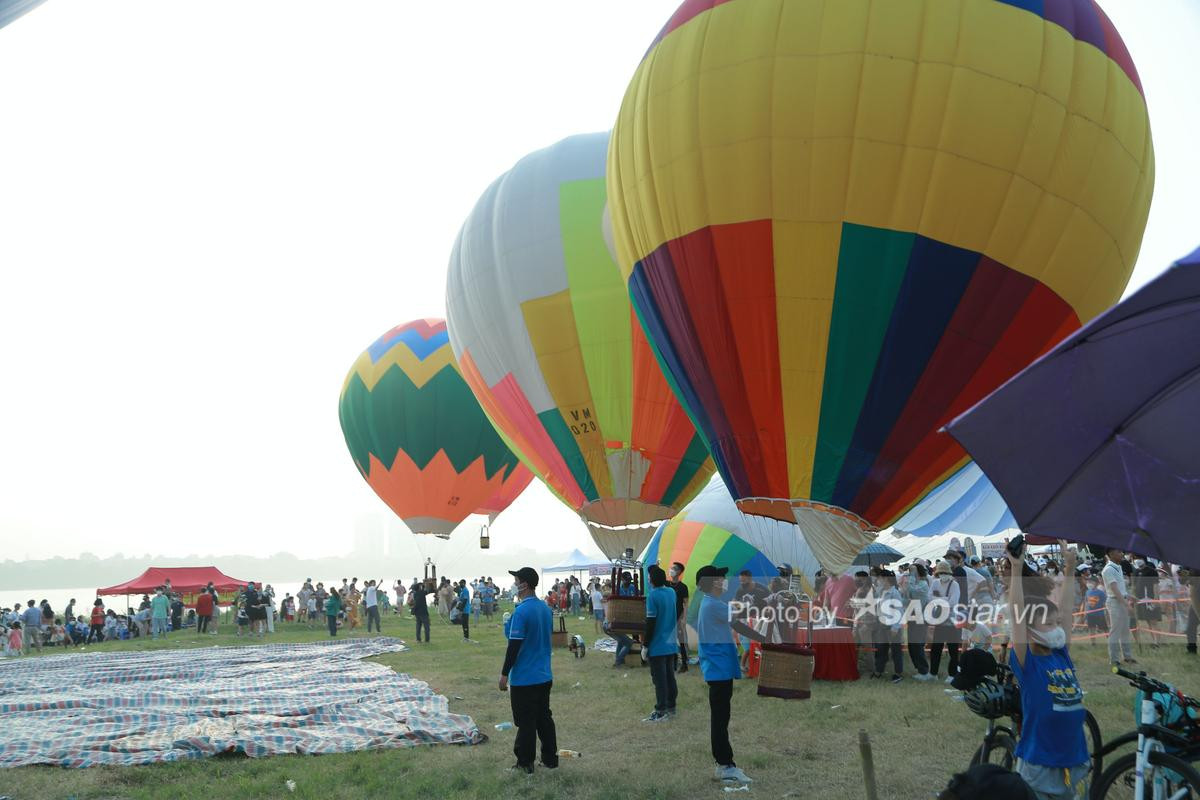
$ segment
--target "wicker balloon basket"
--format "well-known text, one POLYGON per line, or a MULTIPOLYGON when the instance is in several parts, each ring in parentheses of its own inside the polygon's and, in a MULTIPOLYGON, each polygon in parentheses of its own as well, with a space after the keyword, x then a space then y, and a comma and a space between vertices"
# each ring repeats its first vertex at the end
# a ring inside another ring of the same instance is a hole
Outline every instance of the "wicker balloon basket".
POLYGON ((426 577, 424 580, 424 586, 427 592, 435 592, 437 589, 437 579, 434 577, 426 577))
POLYGON ((557 616, 558 626, 557 630, 553 630, 551 634, 551 646, 566 648, 569 646, 569 634, 565 626, 565 618, 562 616, 557 616))
POLYGON ((609 631, 613 633, 620 633, 628 635, 639 635, 645 633, 646 601, 645 596, 624 596, 610 595, 607 599, 606 615, 609 631))
POLYGON ((789 644, 764 643, 762 647, 762 656, 757 695, 790 699, 808 699, 811 695, 811 687, 814 664, 814 653, 810 648, 789 644))

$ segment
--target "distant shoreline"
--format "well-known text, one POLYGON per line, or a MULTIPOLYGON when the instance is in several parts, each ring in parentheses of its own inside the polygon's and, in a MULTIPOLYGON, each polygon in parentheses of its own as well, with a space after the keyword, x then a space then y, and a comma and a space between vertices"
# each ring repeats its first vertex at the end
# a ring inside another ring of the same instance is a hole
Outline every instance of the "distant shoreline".
MULTIPOLYGON (((80 557, 0 562, 0 596, 7 592, 114 585, 134 578, 150 567, 178 567, 215 566, 227 575, 241 580, 281 583, 303 581, 307 576, 319 581, 343 577, 389 581, 423 575, 423 559, 358 553, 342 557, 303 559, 282 551, 266 558, 241 555, 191 555, 182 557, 148 556, 133 557, 115 556, 103 559, 85 554, 80 557)), ((568 554, 567 550, 539 552, 525 548, 487 551, 474 550, 447 553, 444 565, 439 565, 439 576, 458 578, 502 574, 505 570, 527 565, 540 569, 545 565, 558 563, 568 554)))

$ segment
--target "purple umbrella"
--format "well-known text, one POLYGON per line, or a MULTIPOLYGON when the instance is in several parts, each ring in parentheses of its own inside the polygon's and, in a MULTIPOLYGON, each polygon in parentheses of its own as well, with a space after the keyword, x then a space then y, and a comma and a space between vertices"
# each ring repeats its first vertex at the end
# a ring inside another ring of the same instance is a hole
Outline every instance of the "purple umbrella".
POLYGON ((1123 549, 1189 566, 1200 566, 1200 252, 1199 248, 1125 300, 1100 315, 947 426, 947 430, 968 451, 1002 495, 1023 531, 1123 549))

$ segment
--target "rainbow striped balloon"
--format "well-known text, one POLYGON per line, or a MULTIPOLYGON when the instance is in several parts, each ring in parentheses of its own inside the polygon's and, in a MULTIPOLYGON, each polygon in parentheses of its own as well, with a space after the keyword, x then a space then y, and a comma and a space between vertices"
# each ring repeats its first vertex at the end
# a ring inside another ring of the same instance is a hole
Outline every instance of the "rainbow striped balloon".
MULTIPOLYGON (((748 569, 758 582, 766 586, 770 579, 779 576, 778 567, 787 564, 810 588, 818 570, 823 566, 795 524, 743 513, 739 509, 719 476, 714 476, 700 494, 673 518, 659 526, 640 558, 646 567, 657 563, 667 570, 674 561, 685 566, 682 580, 690 586, 694 584, 694 576, 699 567, 710 564, 729 567, 730 587, 728 593, 731 597, 737 574, 748 569)), ((825 565, 829 571, 841 572, 846 567, 840 562, 825 565)), ((692 603, 698 602, 698 596, 693 594, 692 603)))
POLYGON ((860 534, 890 525, 968 460, 962 449, 940 429, 1120 296, 1137 257, 1153 190, 1154 159, 1146 101, 1132 60, 1111 22, 1092 0, 687 0, 663 28, 632 77, 610 140, 608 179, 614 246, 637 313, 674 389, 702 434, 723 478, 744 510, 799 522, 808 535, 860 544, 860 534))
POLYGON ((357 469, 379 497, 415 532, 447 538, 457 525, 471 513, 497 513, 533 479, 492 427, 462 377, 450 349, 445 321, 438 319, 421 319, 401 325, 385 333, 356 359, 345 380, 339 401, 339 417, 346 442, 357 469))

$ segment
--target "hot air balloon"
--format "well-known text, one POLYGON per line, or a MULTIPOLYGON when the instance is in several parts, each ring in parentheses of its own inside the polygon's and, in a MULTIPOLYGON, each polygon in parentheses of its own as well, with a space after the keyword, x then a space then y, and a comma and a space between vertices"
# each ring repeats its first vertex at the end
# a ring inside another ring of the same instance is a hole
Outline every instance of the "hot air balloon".
POLYGON ((519 464, 504 481, 497 491, 482 504, 474 513, 488 516, 488 525, 493 524, 500 513, 507 509, 528 486, 532 482, 534 475, 524 465, 519 464))
POLYGON ((606 199, 604 172, 608 134, 574 136, 525 157, 486 190, 459 232, 450 261, 447 306, 451 342, 465 378, 488 416, 523 462, 589 524, 595 542, 610 559, 630 548, 639 553, 653 531, 641 526, 668 518, 702 488, 714 469, 703 442, 670 389, 634 319, 625 285, 605 242, 602 218, 606 199))
POLYGON ((810 539, 843 540, 847 549, 896 519, 968 460, 962 449, 939 429, 1120 296, 1138 253, 1152 191, 1154 159, 1146 104, 1135 67, 1114 26, 1092 0, 948 0, 935 4, 922 0, 690 0, 679 7, 647 51, 627 90, 611 139, 607 173, 613 240, 635 309, 662 365, 742 510, 797 521, 810 539))
POLYGON ((449 345, 445 321, 437 319, 421 319, 401 325, 384 334, 357 358, 345 380, 339 402, 339 416, 346 443, 356 467, 374 491, 414 533, 446 538, 472 512, 499 512, 492 499, 520 482, 520 463, 488 421, 462 377, 449 345))
POLYGON ((0 29, 27 13, 34 8, 42 4, 46 0, 0 0, 0 29))
MULTIPOLYGON (((667 570, 674 561, 685 565, 684 582, 695 583, 690 578, 699 567, 709 564, 729 567, 729 576, 736 576, 742 569, 749 569, 763 585, 779 575, 778 567, 786 565, 804 584, 810 594, 817 571, 823 567, 836 574, 848 568, 850 561, 823 563, 810 547, 798 527, 793 523, 741 512, 718 474, 700 493, 674 517, 659 526, 640 558, 646 566, 657 563, 667 570)), ((730 592, 736 581, 731 578, 730 592)))

